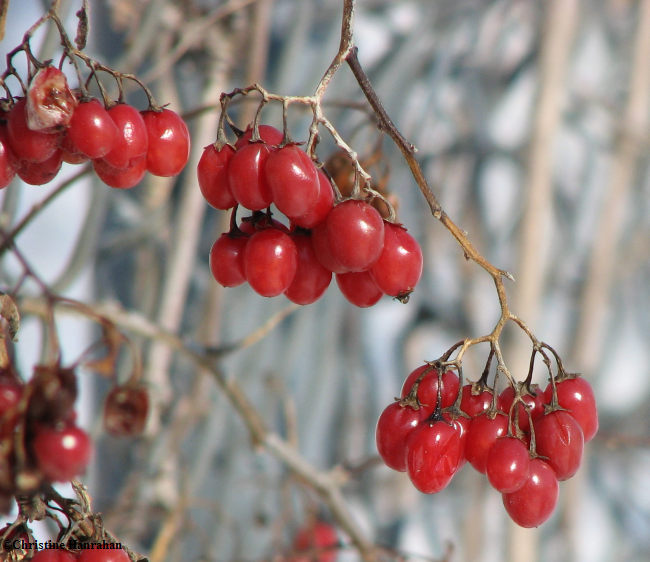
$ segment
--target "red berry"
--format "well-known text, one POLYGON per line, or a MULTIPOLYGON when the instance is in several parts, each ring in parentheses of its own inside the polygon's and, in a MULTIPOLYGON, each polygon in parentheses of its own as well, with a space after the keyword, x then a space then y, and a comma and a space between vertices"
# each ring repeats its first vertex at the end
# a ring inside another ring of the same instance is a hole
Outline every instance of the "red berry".
POLYGON ((33 78, 28 89, 26 108, 27 123, 31 130, 46 131, 51 131, 56 128, 67 127, 70 123, 77 101, 70 89, 65 74, 55 67, 47 66, 39 70, 33 78))
MULTIPOLYGON (((529 414, 533 421, 534 421, 544 413, 544 395, 542 391, 538 389, 537 385, 533 385, 533 394, 523 393, 521 397, 530 410, 527 413, 525 405, 519 402, 513 412, 513 419, 517 421, 519 427, 522 431, 526 432, 530 430, 530 421, 529 414)), ((508 386, 501 392, 497 398, 497 408, 507 414, 509 414, 514 400, 515 392, 512 386, 508 386)))
POLYGON ((461 443, 457 429, 444 421, 420 423, 408 436, 406 445, 407 453, 407 470, 409 477, 416 488, 424 493, 437 493, 447 486, 456 472, 462 460, 462 452, 461 443))
POLYGON ((18 403, 22 394, 22 387, 16 383, 9 381, 2 381, 0 384, 0 416, 3 416, 10 409, 15 407, 18 403))
POLYGON ((15 156, 12 151, 8 137, 7 128, 5 123, 0 123, 0 190, 9 185, 15 175, 18 164, 15 156))
POLYGON ((421 276, 423 265, 423 258, 420 246, 416 240, 408 233, 404 227, 388 222, 384 222, 384 237, 383 248, 376 262, 372 265, 370 272, 378 287, 386 294, 394 297, 407 295, 411 293, 421 276))
POLYGON ((53 549, 51 550, 43 550, 37 551, 35 555, 31 558, 31 562, 75 562, 77 559, 76 555, 68 551, 57 549, 53 549))
POLYGON ((312 303, 319 299, 326 290, 331 281, 332 274, 316 259, 309 235, 296 232, 290 235, 296 246, 298 259, 296 273, 290 286, 285 292, 285 296, 290 300, 298 304, 305 305, 312 303))
POLYGON ((486 475, 491 485, 500 492, 505 493, 513 492, 523 486, 528 477, 530 458, 527 446, 520 440, 514 437, 505 436, 497 439, 488 452, 486 463, 486 475))
POLYGON ((494 418, 486 414, 482 414, 477 416, 472 419, 468 433, 465 454, 467 459, 474 468, 481 473, 485 473, 488 453, 498 438, 506 434, 508 425, 508 418, 505 414, 498 412, 494 418))
POLYGON ((463 416, 459 416, 452 420, 450 414, 446 413, 443 416, 444 420, 451 424, 456 431, 460 446, 461 453, 457 467, 457 472, 467 461, 465 453, 467 437, 471 420, 463 416))
POLYGON ((335 562, 337 558, 337 553, 339 542, 336 529, 327 523, 321 521, 317 521, 312 525, 303 528, 299 530, 294 539, 293 546, 294 551, 299 552, 303 552, 310 554, 304 557, 300 556, 296 556, 289 558, 290 562, 335 562))
POLYGON ((219 150, 212 144, 205 147, 197 167, 198 182, 202 195, 211 206, 217 209, 226 210, 232 208, 237 202, 233 195, 228 182, 228 173, 227 175, 228 164, 235 151, 231 146, 225 145, 219 150))
POLYGON ((146 162, 146 158, 144 155, 132 160, 127 168, 116 168, 107 163, 104 159, 99 159, 93 160, 93 168, 98 177, 107 185, 114 188, 127 189, 135 186, 141 181, 147 171, 146 162))
POLYGON ((477 394, 473 394, 473 385, 470 383, 463 386, 462 390, 462 394, 460 407, 462 411, 472 417, 476 416, 488 409, 492 405, 493 395, 489 390, 482 390, 477 394))
POLYGON ((549 413, 537 419, 534 423, 536 450, 539 455, 548 458, 547 462, 554 470, 558 480, 562 481, 568 479, 576 473, 581 463, 584 445, 584 438, 580 426, 573 416, 566 411, 558 410, 549 413))
POLYGON ((115 124, 118 130, 118 137, 112 150, 104 156, 104 161, 115 168, 123 169, 131 166, 134 161, 146 155, 148 147, 148 138, 147 129, 141 114, 137 109, 130 105, 123 103, 119 103, 108 109, 108 114, 115 124))
POLYGON ((89 436, 79 427, 73 425, 69 425, 61 429, 46 427, 39 428, 33 440, 33 450, 40 469, 48 480, 60 482, 68 481, 82 473, 85 469, 90 459, 92 446, 89 436))
POLYGON ((264 172, 267 183, 271 191, 273 201, 277 208, 289 218, 299 217, 307 213, 315 206, 319 196, 320 186, 316 168, 310 157, 295 144, 289 144, 271 153, 268 157, 264 166, 264 172))
POLYGON ((56 152, 60 134, 31 130, 28 126, 26 112, 26 100, 23 98, 17 101, 7 115, 7 130, 10 146, 17 159, 32 162, 42 162, 48 159, 56 152))
POLYGON ((337 259, 333 257, 327 233, 327 227, 324 221, 322 221, 312 229, 312 244, 317 259, 323 266, 334 273, 347 273, 348 269, 343 266, 337 259))
MULTIPOLYGON (((557 397, 559 405, 569 411, 580 425, 583 432, 585 442, 592 440, 598 429, 598 416, 595 398, 592 387, 588 381, 580 376, 575 378, 566 379, 556 384, 557 392, 557 397)), ((552 386, 550 382, 544 393, 545 402, 550 404, 552 397, 552 386)))
POLYGON ((244 250, 248 241, 248 236, 244 235, 235 235, 227 233, 223 233, 214 243, 211 248, 209 258, 209 265, 213 276, 218 283, 225 287, 235 287, 240 285, 246 281, 243 258, 244 250))
MULTIPOLYGON (((258 125, 258 129, 260 140, 264 143, 272 146, 276 146, 282 143, 283 139, 283 133, 274 127, 269 125, 258 125)), ((235 148, 239 149, 248 144, 252 138, 253 128, 250 124, 242 135, 238 139, 235 144, 235 148)))
POLYGON ((232 194, 236 201, 246 208, 252 210, 262 210, 268 207, 272 201, 271 191, 266 180, 266 176, 263 172, 265 163, 271 151, 268 145, 261 143, 250 143, 237 150, 230 160, 227 173, 228 181, 232 194))
POLYGON ((43 185, 53 180, 60 170, 62 163, 62 150, 56 150, 49 158, 41 162, 35 162, 23 161, 17 171, 18 176, 26 183, 32 185, 43 185))
POLYGON ((351 271, 365 271, 379 258, 384 242, 384 223, 378 211, 367 202, 356 200, 347 200, 335 206, 329 213, 325 222, 332 256, 344 267, 351 271))
POLYGON ((503 494, 503 503, 506 510, 513 521, 519 525, 526 528, 537 527, 549 518, 556 506, 559 493, 559 485, 553 469, 545 462, 539 458, 530 460, 528 477, 524 485, 514 492, 503 494))
POLYGON ((330 181, 324 172, 319 169, 317 175, 319 182, 319 193, 315 204, 303 215, 291 218, 293 224, 300 227, 309 229, 313 228, 324 221, 333 206, 334 198, 334 193, 330 181))
MULTIPOLYGON (((297 265, 297 250, 295 244, 289 235, 275 228, 269 228, 259 231, 252 235, 248 241, 244 250, 243 262, 246 278, 251 287, 259 294, 266 297, 272 297, 281 294, 288 289, 295 276, 297 265)), ((256 146, 252 144, 248 146, 256 146)))
POLYGON ((76 147, 74 147, 65 130, 59 138, 59 146, 62 152, 63 161, 72 164, 79 164, 88 161, 88 156, 77 151, 76 147))
POLYGON ((100 549, 86 549, 82 550, 76 562, 130 562, 130 559, 126 552, 122 549, 98 548, 100 549))
POLYGON ((408 436, 427 416, 422 408, 416 410, 408 406, 402 406, 398 400, 386 406, 378 420, 375 434, 378 453, 387 466, 395 470, 403 472, 407 471, 406 458, 406 440, 408 436))
POLYGON ((340 291, 348 301, 357 306, 363 308, 369 307, 373 305, 380 299, 383 294, 367 271, 360 272, 340 273, 336 274, 336 281, 340 291))
POLYGON ((188 128, 184 120, 174 111, 166 109, 160 111, 148 110, 141 112, 148 133, 147 170, 156 176, 169 177, 178 175, 188 162, 190 150, 190 137, 188 128))
POLYGON ((67 133, 68 140, 75 151, 83 154, 92 159, 101 158, 108 154, 117 144, 119 136, 118 128, 102 104, 96 98, 91 100, 79 103, 74 111, 67 133))
MULTIPOLYGON (((422 373, 425 373, 418 385, 417 396, 419 402, 430 415, 436 407, 438 398, 437 394, 439 379, 437 370, 429 365, 425 364, 415 369, 408 375, 403 384, 400 397, 405 398, 410 393, 413 386, 422 373)), ((459 388, 459 377, 454 371, 448 370, 442 374, 441 403, 440 407, 445 408, 451 406, 456 400, 459 388)))
POLYGON ((23 390, 21 386, 13 381, 5 380, 0 383, 0 435, 4 435, 13 431, 19 413, 17 407, 22 396, 23 390))

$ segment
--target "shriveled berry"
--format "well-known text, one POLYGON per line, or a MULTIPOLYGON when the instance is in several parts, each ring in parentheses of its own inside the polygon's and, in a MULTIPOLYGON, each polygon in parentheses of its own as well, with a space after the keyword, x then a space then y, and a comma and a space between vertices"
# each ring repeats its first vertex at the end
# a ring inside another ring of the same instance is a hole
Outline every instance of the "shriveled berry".
POLYGON ((75 108, 77 104, 77 99, 69 88, 66 75, 60 70, 50 65, 39 70, 35 75, 29 85, 27 96, 26 111, 28 128, 37 131, 51 132, 53 129, 67 127, 70 123, 75 108))
POLYGON ((133 385, 115 386, 105 398, 104 415, 104 427, 109 434, 116 436, 134 436, 142 433, 145 426, 149 409, 149 400, 147 391, 144 387, 133 385))

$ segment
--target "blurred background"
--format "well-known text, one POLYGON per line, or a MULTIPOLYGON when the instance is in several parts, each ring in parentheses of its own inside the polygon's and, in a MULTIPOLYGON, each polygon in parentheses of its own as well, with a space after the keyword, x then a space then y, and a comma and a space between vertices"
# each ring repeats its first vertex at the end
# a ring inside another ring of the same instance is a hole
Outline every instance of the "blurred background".
MULTIPOLYGON (((293 310, 285 298, 263 299, 246 286, 224 290, 211 279, 207 257, 212 241, 227 228, 228 214, 208 207, 199 192, 195 171, 203 147, 216 140, 219 93, 258 82, 272 93, 310 96, 339 47, 342 2, 337 0, 92 0, 88 54, 122 72, 134 72, 152 89, 158 101, 185 115, 191 129, 193 146, 189 164, 179 178, 147 178, 131 191, 112 190, 90 175, 80 179, 47 206, 16 241, 54 291, 89 303, 111 317, 142 351, 146 380, 154 406, 145 436, 122 440, 105 435, 101 422, 102 401, 111 382, 82 371, 79 419, 96 441, 96 456, 84 480, 110 532, 154 562, 186 560, 282 560, 297 529, 317 516, 338 526, 342 545, 338 560, 361 559, 314 481, 296 475, 273 447, 256 446, 245 422, 207 369, 191 353, 240 341, 235 350, 214 360, 213 368, 238 386, 268 430, 285 441, 314 475, 341 468, 343 507, 361 536, 383 548, 377 559, 481 561, 641 561, 650 559, 650 356, 650 236, 650 1, 606 0, 440 0, 367 0, 358 2, 353 31, 361 62, 393 121, 418 151, 417 158, 444 209, 492 264, 513 273, 516 283, 505 282, 511 309, 560 354, 568 370, 582 373, 594 387, 600 412, 600 433, 587 446, 583 467, 572 480, 561 484, 559 505, 551 519, 534 531, 514 527, 485 478, 467 465, 444 491, 432 497, 416 492, 407 477, 378 463, 374 439, 375 421, 414 367, 439 357, 456 341, 489 333, 500 315, 492 278, 466 259, 452 236, 432 217, 398 150, 376 130, 362 94, 347 67, 340 68, 325 96, 323 111, 345 139, 399 202, 398 216, 424 248, 425 268, 421 282, 405 306, 386 297, 371 309, 358 309, 344 300, 334 283, 318 303, 293 310), (269 321, 275 325, 263 337, 240 343, 269 321)), ((76 169, 68 167, 47 187, 25 186, 17 179, 0 194, 3 225, 13 225, 76 169)), ((28 313, 39 292, 28 285, 17 351, 22 372, 27 376, 41 353, 42 322, 28 313)), ((49 8, 49 1, 11 0, 2 55, 20 43, 23 33, 49 8)), ((97 334, 94 324, 62 313, 56 316, 66 360, 73 361, 97 334)), ((521 380, 526 375, 531 345, 519 332, 507 330, 502 343, 510 371, 521 380)), ((32 44, 42 61, 59 51, 59 36, 50 28, 37 32, 32 44)), ((465 356, 464 375, 476 381, 487 359, 487 349, 478 345, 465 356)), ((289 123, 295 140, 307 141, 310 115, 292 106, 289 123)), ((257 103, 238 103, 230 114, 242 129, 254 115, 257 103)), ((60 12, 74 37, 79 1, 61 0, 60 12)), ((8 254, 0 263, 0 280, 8 287, 21 269, 8 254)), ((282 128, 281 106, 263 112, 263 122, 282 128)), ((335 149, 325 134, 317 153, 324 162, 335 149)), ((147 99, 133 87, 128 101, 144 110, 147 99)), ((126 358, 116 378, 128 378, 131 366, 126 358)), ((46 536, 54 530, 42 524, 38 532, 46 536)))

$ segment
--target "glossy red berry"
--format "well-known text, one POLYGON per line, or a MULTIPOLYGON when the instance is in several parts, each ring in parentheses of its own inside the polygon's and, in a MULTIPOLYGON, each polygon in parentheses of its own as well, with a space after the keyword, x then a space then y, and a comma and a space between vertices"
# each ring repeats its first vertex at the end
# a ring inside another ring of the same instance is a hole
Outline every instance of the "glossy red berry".
POLYGON ((40 131, 31 130, 28 126, 26 112, 26 100, 23 98, 16 101, 12 108, 7 115, 7 130, 9 143, 12 151, 18 160, 23 160, 31 162, 43 162, 52 156, 57 150, 60 134, 40 131))
POLYGON ((298 217, 292 217, 291 220, 294 225, 304 228, 311 229, 323 222, 326 218, 333 206, 334 200, 334 195, 331 183, 325 173, 319 169, 317 173, 319 184, 319 194, 314 206, 309 209, 305 214, 298 217))
POLYGON ((210 205, 216 209, 225 210, 232 208, 237 202, 233 195, 228 182, 228 164, 235 151, 231 146, 225 145, 219 150, 215 145, 211 144, 204 148, 203 152, 197 167, 197 173, 199 186, 203 196, 210 205))
POLYGON ((18 176, 26 183, 32 185, 43 185, 48 183, 54 179, 60 170, 62 163, 62 151, 56 150, 49 158, 41 162, 35 162, 23 161, 17 170, 18 176))
POLYGON ((323 221, 312 229, 312 244, 316 256, 319 262, 326 268, 334 273, 347 273, 348 271, 332 254, 330 243, 327 233, 327 228, 326 223, 323 221))
POLYGON ((383 247, 378 259, 372 266, 370 270, 372 276, 379 288, 386 294, 394 297, 405 296, 411 293, 419 280, 423 269, 423 257, 419 243, 409 234, 403 226, 385 221, 384 226, 384 238, 383 247))
POLYGON ((363 201, 355 200, 347 200, 335 206, 329 213, 325 222, 332 256, 344 267, 350 271, 364 271, 371 267, 379 257, 384 243, 384 223, 378 211, 371 205, 363 201))
POLYGON ((68 140, 75 151, 83 154, 92 159, 105 157, 116 146, 119 136, 119 130, 100 101, 95 98, 78 104, 73 113, 67 133, 68 140))
POLYGON ((489 414, 482 414, 473 418, 470 424, 466 444, 465 454, 469 462, 478 472, 485 473, 486 469, 487 457, 490 449, 499 437, 504 436, 507 432, 508 422, 508 418, 505 414, 498 412, 493 419, 489 414))
POLYGON ((488 452, 486 463, 486 475, 491 485, 500 492, 505 493, 513 492, 523 486, 528 477, 530 458, 528 448, 524 442, 514 437, 505 436, 497 439, 488 452))
POLYGON ((452 419, 451 415, 448 413, 443 414, 443 418, 447 423, 452 425, 457 434, 457 439, 458 439, 461 452, 456 470, 458 471, 467 461, 465 453, 467 438, 471 421, 470 419, 463 416, 459 416, 452 419))
POLYGON ((320 264, 320 262, 316 259, 309 234, 294 232, 290 235, 296 246, 298 259, 296 273, 291 284, 285 292, 285 296, 293 302, 303 305, 311 304, 321 297, 331 282, 332 273, 320 264))
POLYGON ((559 494, 559 485, 553 469, 539 457, 530 461, 528 477, 522 487, 515 491, 502 496, 505 509, 513 521, 520 526, 527 528, 537 527, 547 520, 555 509, 559 494))
MULTIPOLYGON (((544 393, 534 384, 531 389, 533 394, 525 393, 521 397, 526 406, 520 402, 513 410, 513 420, 516 420, 520 429, 525 432, 530 431, 530 419, 535 420, 544 413, 544 393)), ((512 386, 507 386, 499 395, 497 399, 497 408, 505 413, 509 414, 514 400, 515 392, 512 386)))
MULTIPOLYGON (((418 385, 417 394, 418 400, 423 408, 430 414, 436 408, 438 397, 438 390, 439 382, 438 371, 428 364, 424 364, 411 372, 404 381, 401 392, 401 397, 404 398, 410 394, 412 388, 420 376, 424 373, 418 385)), ((440 408, 445 408, 451 406, 456 400, 459 388, 459 377, 453 370, 448 370, 442 373, 441 402, 440 408)))
POLYGON ((336 281, 340 291, 347 300, 358 307, 364 308, 372 306, 381 298, 383 294, 367 271, 358 272, 342 273, 336 274, 336 281))
POLYGON ((18 164, 15 156, 12 151, 8 137, 6 124, 0 122, 0 190, 9 185, 15 175, 17 166, 18 164))
POLYGON ((333 526, 322 521, 318 521, 313 524, 299 530, 296 535, 293 542, 293 550, 297 553, 305 552, 305 556, 294 556, 289 558, 289 562, 335 562, 337 558, 339 541, 336 530, 333 526))
POLYGON ((77 561, 77 557, 71 552, 59 549, 53 549, 51 550, 43 550, 37 551, 35 555, 31 558, 31 562, 73 562, 77 561))
POLYGON ((211 248, 209 256, 209 265, 213 276, 218 283, 225 287, 235 287, 243 284, 246 280, 243 257, 245 248, 248 241, 248 236, 227 233, 223 233, 214 243, 211 248))
POLYGON ((30 129, 49 132, 57 128, 67 127, 70 123, 77 101, 74 95, 69 88, 65 74, 58 69, 48 65, 38 71, 30 83, 28 90, 26 106, 27 123, 30 129))
POLYGON ((266 180, 266 176, 263 172, 266 161, 271 151, 268 145, 261 143, 249 143, 237 150, 230 160, 227 173, 229 186, 236 201, 246 208, 252 210, 264 210, 272 203, 272 196, 270 188, 266 180))
POLYGON ((82 473, 85 469, 90 459, 92 448, 92 444, 86 432, 74 425, 68 425, 60 429, 45 427, 39 428, 34 437, 33 444, 33 451, 39 467, 48 480, 60 482, 68 481, 82 473))
POLYGON ((273 201, 277 208, 289 218, 300 217, 310 211, 316 204, 319 196, 320 186, 316 168, 310 157, 295 144, 289 144, 274 151, 268 156, 264 168, 264 172, 267 183, 271 191, 273 201))
POLYGON ((470 416, 474 417, 485 411, 491 406, 493 398, 491 391, 487 390, 481 390, 475 395, 473 389, 473 385, 470 383, 463 386, 460 408, 464 412, 470 416))
MULTIPOLYGON (((564 380, 556 384, 558 402, 561 407, 566 409, 574 417, 581 427, 584 437, 585 442, 591 440, 595 435, 598 429, 598 416, 596 402, 593 389, 588 381, 581 377, 577 377, 564 380)), ((549 383, 544 393, 545 402, 550 404, 552 399, 552 385, 549 383)))
POLYGON ((104 159, 99 159, 93 160, 93 168, 96 174, 104 183, 113 188, 126 189, 132 188, 142 180, 147 170, 146 161, 146 156, 142 156, 132 160, 126 168, 116 168, 107 163, 104 159))
POLYGON ((148 138, 147 161, 147 170, 156 176, 169 177, 178 175, 188 162, 190 150, 190 137, 188 128, 184 120, 174 111, 165 108, 160 111, 148 110, 141 112, 147 130, 148 138))
POLYGON ((406 456, 406 440, 408 436, 422 421, 426 419, 426 415, 423 409, 416 410, 408 406, 402 406, 398 400, 386 406, 378 420, 375 433, 377 450, 385 464, 392 469, 403 472, 407 471, 406 456))
POLYGON ((407 470, 409 477, 416 488, 423 493, 437 493, 447 486, 460 465, 462 457, 461 443, 456 428, 444 421, 420 423, 407 437, 407 470))
POLYGON ((294 278, 296 272, 298 259, 296 246, 289 235, 276 228, 268 228, 258 231, 250 237, 245 247, 243 259, 245 275, 250 286, 259 294, 266 297, 278 296, 287 290, 294 278))
MULTIPOLYGON (((282 143, 283 139, 283 133, 273 126, 262 124, 258 126, 259 139, 264 143, 271 146, 276 146, 282 143)), ((253 128, 250 124, 238 139, 235 144, 235 148, 238 149, 249 144, 252 138, 253 128)))
POLYGON ((130 559, 126 552, 122 549, 115 549, 106 548, 102 549, 86 549, 82 550, 76 562, 130 562, 130 559))
POLYGON ((148 136, 147 129, 141 114, 135 107, 124 103, 119 103, 108 109, 108 114, 118 129, 118 134, 116 142, 112 150, 103 157, 105 162, 115 168, 123 169, 131 166, 134 160, 139 159, 147 154, 148 144, 148 136))
POLYGON ((554 470, 558 480, 562 481, 568 479, 576 473, 581 463, 584 445, 584 438, 580 426, 570 413, 560 410, 549 413, 537 419, 533 424, 535 432, 536 450, 540 456, 547 457, 547 462, 554 470))

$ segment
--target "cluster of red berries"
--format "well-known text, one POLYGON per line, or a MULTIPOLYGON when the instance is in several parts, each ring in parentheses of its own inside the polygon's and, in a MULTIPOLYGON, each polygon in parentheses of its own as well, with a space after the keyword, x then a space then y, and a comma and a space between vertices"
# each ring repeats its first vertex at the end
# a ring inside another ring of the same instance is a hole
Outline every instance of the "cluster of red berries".
POLYGON ((529 390, 522 384, 518 395, 512 387, 508 387, 495 397, 494 390, 478 383, 466 384, 460 389, 459 376, 452 370, 443 372, 426 363, 412 372, 405 380, 400 398, 384 409, 377 422, 376 441, 379 454, 390 468, 407 473, 415 487, 423 493, 436 493, 445 488, 459 469, 468 461, 477 471, 486 475, 491 485, 502 494, 503 504, 511 519, 522 527, 537 527, 549 518, 554 510, 559 496, 559 482, 572 477, 581 464, 584 442, 591 440, 599 427, 593 390, 588 382, 580 377, 556 379, 543 391, 533 384, 529 390))
POLYGON ((0 188, 6 187, 16 174, 25 182, 32 185, 43 185, 54 179, 64 162, 76 164, 91 160, 96 175, 107 185, 117 188, 129 188, 138 184, 147 171, 158 176, 174 176, 180 173, 189 158, 190 139, 187 126, 179 115, 168 109, 151 109, 140 111, 126 103, 114 103, 107 108, 98 99, 76 93, 69 88, 65 74, 56 68, 47 65, 36 73, 29 84, 26 97, 0 101, 0 188))
MULTIPOLYGON (((69 481, 85 471, 92 453, 92 442, 87 433, 76 424, 76 413, 73 407, 77 394, 76 374, 73 370, 56 366, 37 366, 30 380, 26 384, 9 368, 0 373, 0 513, 8 513, 11 509, 13 495, 36 491, 42 484, 69 481)), ((106 430, 113 435, 135 435, 143 430, 148 410, 148 397, 145 389, 136 385, 115 386, 105 398, 104 419, 106 430)))
POLYGON ((415 287, 422 273, 422 252, 418 243, 401 225, 385 221, 375 207, 365 200, 348 199, 336 204, 330 179, 296 143, 284 143, 284 134, 271 126, 259 125, 259 140, 253 139, 253 129, 249 128, 241 135, 234 146, 214 144, 205 148, 197 170, 201 192, 211 206, 223 210, 241 206, 252 211, 252 216, 244 218, 238 226, 234 220, 230 231, 222 234, 214 243, 210 252, 210 265, 213 276, 222 286, 233 287, 247 282, 260 296, 271 297, 283 294, 293 302, 304 305, 314 302, 325 292, 334 273, 340 290, 349 301, 360 307, 372 306, 385 294, 405 300, 415 287), (268 210, 272 203, 288 220, 289 226, 271 218, 268 210))

